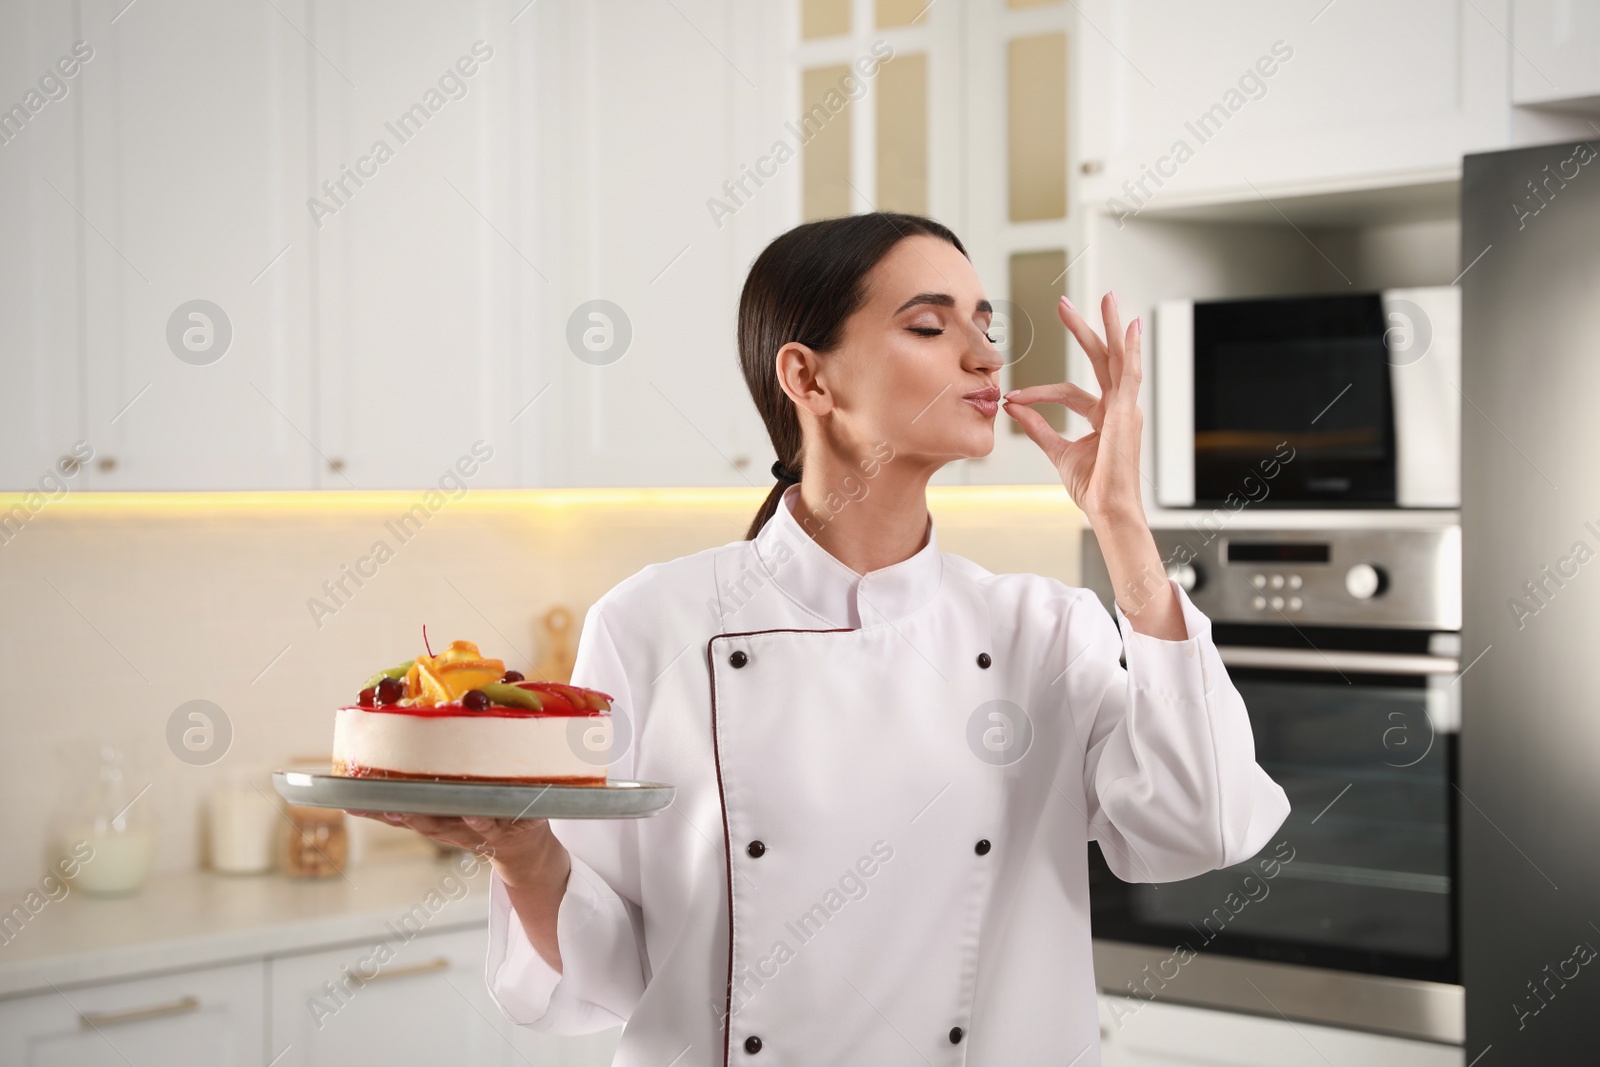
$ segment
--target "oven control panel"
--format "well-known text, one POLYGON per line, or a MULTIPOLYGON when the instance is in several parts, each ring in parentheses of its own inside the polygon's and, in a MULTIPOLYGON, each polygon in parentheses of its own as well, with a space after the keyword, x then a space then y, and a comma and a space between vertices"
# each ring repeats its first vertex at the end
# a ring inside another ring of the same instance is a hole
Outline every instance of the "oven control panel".
MULTIPOLYGON (((1167 573, 1213 621, 1228 622, 1422 628, 1458 631, 1461 617, 1461 539, 1459 526, 1327 529, 1221 529, 1199 522, 1183 527, 1160 527, 1152 530, 1167 573)), ((1083 580, 1110 607, 1113 589, 1092 530, 1084 530, 1083 580)), ((1126 604, 1138 601, 1138 588, 1118 591, 1126 604)))

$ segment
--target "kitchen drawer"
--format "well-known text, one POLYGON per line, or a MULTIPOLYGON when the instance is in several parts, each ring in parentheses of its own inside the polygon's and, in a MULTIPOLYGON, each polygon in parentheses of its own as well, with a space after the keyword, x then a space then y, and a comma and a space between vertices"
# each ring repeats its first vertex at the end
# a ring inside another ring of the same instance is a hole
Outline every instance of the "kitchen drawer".
POLYGON ((621 1030, 563 1038, 522 1029, 505 1018, 490 997, 485 983, 486 931, 484 927, 416 935, 406 941, 397 925, 390 940, 270 960, 270 1057, 281 1055, 273 1067, 344 1067, 358 1063, 446 1063, 463 1067, 506 1067, 527 1062, 547 1067, 600 1067, 611 1062, 621 1030))
POLYGON ((86 987, 0 1001, 0 1067, 126 1067, 130 1064, 177 1067, 254 1067, 262 1062, 264 982, 262 963, 256 962, 86 987))

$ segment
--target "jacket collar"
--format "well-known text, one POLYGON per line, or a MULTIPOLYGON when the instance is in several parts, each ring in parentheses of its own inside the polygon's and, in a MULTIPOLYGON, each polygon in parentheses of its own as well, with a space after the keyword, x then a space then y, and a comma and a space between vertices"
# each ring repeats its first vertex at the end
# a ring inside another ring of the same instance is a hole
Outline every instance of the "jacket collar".
POLYGON ((943 572, 943 562, 931 516, 927 523, 925 545, 906 560, 859 575, 829 553, 808 534, 792 510, 799 504, 799 483, 787 487, 772 518, 762 528, 753 542, 758 562, 766 577, 789 597, 832 627, 856 629, 895 622, 924 607, 938 592, 943 572))

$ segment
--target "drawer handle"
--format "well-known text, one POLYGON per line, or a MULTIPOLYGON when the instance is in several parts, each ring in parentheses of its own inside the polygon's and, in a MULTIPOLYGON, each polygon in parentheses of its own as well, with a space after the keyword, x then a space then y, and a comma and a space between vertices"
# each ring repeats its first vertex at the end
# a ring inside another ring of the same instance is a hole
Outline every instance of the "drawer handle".
POLYGON ((385 980, 401 978, 448 969, 451 965, 448 957, 439 957, 431 960, 401 968, 380 971, 371 977, 362 976, 347 968, 345 973, 360 986, 385 980))
POLYGON ((155 1018, 184 1014, 199 1010, 200 1000, 190 994, 168 1003, 116 1012, 80 1012, 80 1024, 82 1028, 98 1028, 155 1018))

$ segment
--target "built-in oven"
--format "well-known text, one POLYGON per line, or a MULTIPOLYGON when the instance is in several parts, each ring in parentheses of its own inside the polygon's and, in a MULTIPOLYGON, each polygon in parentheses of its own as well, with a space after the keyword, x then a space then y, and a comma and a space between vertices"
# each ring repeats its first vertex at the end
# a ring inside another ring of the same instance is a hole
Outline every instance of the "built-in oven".
MULTIPOLYGON (((1292 813, 1261 853, 1245 862, 1177 883, 1135 884, 1117 879, 1091 844, 1091 902, 1099 985, 1135 1010, 1140 1000, 1166 999, 1459 1043, 1464 1029, 1459 953, 1455 782, 1460 688, 1460 532, 1455 525, 1330 530, 1223 527, 1197 520, 1187 527, 1157 529, 1156 540, 1170 572, 1212 622, 1213 638, 1250 715, 1258 763, 1287 791, 1292 813)), ((1085 534, 1084 581, 1110 605, 1111 583, 1092 533, 1085 534)))
POLYGON ((1202 301, 1176 300, 1159 304, 1154 322, 1153 431, 1156 500, 1163 507, 1213 506, 1244 498, 1266 507, 1454 508, 1459 506, 1460 334, 1459 289, 1443 286, 1341 294, 1202 301), (1260 483, 1263 463, 1282 469, 1267 492, 1254 499, 1249 482, 1260 483))

